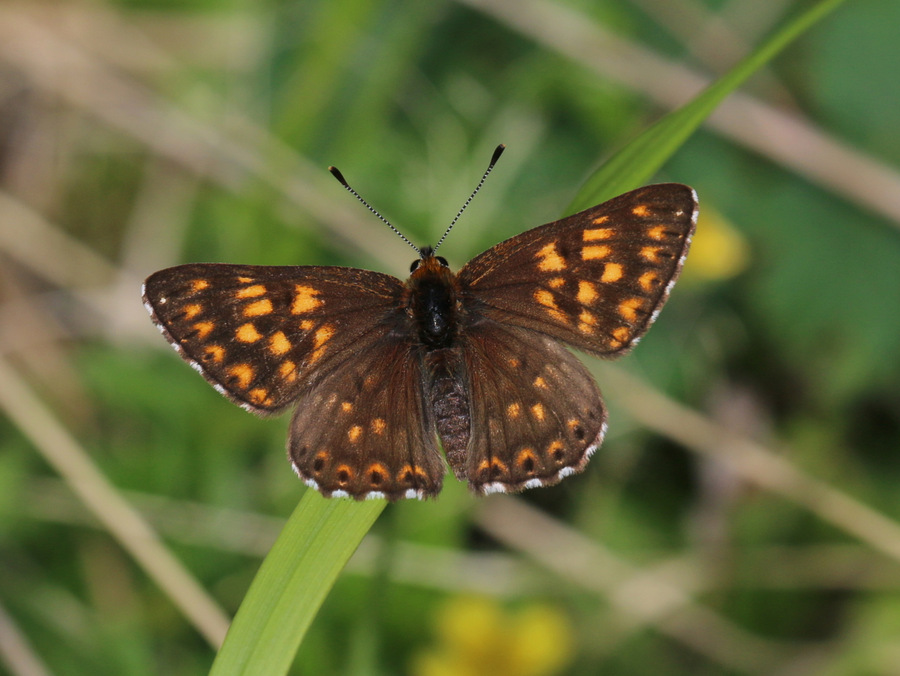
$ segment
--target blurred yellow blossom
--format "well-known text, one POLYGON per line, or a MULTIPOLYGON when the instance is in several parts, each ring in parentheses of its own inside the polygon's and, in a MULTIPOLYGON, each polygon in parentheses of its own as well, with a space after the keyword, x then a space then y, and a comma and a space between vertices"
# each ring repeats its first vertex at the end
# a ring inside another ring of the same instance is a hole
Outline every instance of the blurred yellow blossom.
POLYGON ((436 645, 422 652, 414 659, 411 672, 415 676, 553 676, 573 659, 573 630, 566 616, 556 607, 546 604, 533 604, 509 611, 491 599, 470 597, 456 597, 451 599, 440 609, 436 621, 436 645))
POLYGON ((684 278, 703 281, 728 279, 741 273, 750 263, 750 247, 742 235, 730 222, 714 209, 705 205, 701 207, 698 225, 692 242, 691 249, 684 271, 684 278))

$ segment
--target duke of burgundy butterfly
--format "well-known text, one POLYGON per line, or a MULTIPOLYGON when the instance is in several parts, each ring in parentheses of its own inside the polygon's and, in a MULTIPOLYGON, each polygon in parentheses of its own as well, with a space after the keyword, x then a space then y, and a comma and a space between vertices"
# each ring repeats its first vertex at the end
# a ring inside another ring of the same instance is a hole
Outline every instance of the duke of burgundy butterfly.
MULTIPOLYGON (((476 493, 511 492, 553 484, 583 469, 605 435, 607 414, 597 384, 566 345, 598 357, 615 358, 627 353, 648 329, 666 301, 685 260, 698 215, 697 193, 683 184, 667 183, 639 188, 581 212, 521 233, 479 254, 455 274, 435 251, 482 185, 504 149, 498 146, 484 175, 436 246, 419 249, 401 235, 418 253, 407 282, 382 273, 344 267, 189 264, 161 270, 147 278, 142 296, 153 320, 178 353, 224 396, 251 412, 265 416, 295 406, 286 447, 294 469, 304 482, 328 497, 400 499, 434 497, 441 490, 446 464, 476 493)), ((370 210, 386 223, 331 167, 332 174, 370 210)))

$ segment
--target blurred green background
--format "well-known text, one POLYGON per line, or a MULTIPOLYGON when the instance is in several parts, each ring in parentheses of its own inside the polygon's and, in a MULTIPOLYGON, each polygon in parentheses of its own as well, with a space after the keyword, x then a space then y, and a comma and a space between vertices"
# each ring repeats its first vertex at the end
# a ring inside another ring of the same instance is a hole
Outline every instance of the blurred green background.
MULTIPOLYGON (((110 0, 105 2, 0 2, 0 672, 12 674, 204 674, 215 653, 207 641, 236 610, 268 547, 303 492, 283 453, 288 417, 259 421, 221 398, 168 348, 140 305, 140 282, 156 269, 184 262, 353 265, 404 276, 415 254, 358 205, 325 170, 333 163, 374 206, 418 244, 434 243, 476 182, 497 143, 509 145, 494 174, 440 251, 455 267, 504 238, 558 217, 598 163, 807 6, 807 0, 389 1, 110 0), (167 561, 178 561, 215 601, 186 620, 167 561), (145 542, 122 498, 159 531, 162 543, 137 564, 110 526, 145 542), (99 523, 78 497, 85 493, 109 522, 99 523), (93 469, 107 478, 114 491, 95 487, 93 469)), ((552 488, 477 500, 449 477, 438 501, 389 505, 326 601, 299 653, 292 673, 439 676, 594 674, 900 674, 900 98, 900 2, 858 0, 828 16, 720 108, 657 177, 694 185, 701 198, 701 217, 695 245, 670 302, 639 348, 615 367, 586 358, 610 405, 610 435, 585 472, 552 488)))

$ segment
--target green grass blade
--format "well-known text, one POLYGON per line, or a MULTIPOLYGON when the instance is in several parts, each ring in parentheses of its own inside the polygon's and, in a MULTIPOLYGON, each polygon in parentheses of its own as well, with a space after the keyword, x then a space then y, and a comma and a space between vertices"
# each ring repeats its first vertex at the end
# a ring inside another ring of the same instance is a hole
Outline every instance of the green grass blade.
POLYGON ((235 618, 210 672, 211 676, 258 675, 276 676, 287 673, 303 637, 341 570, 386 505, 383 500, 361 502, 339 499, 327 499, 310 489, 301 500, 259 570, 235 618))
POLYGON ((587 180, 565 213, 573 213, 611 198, 645 183, 681 146, 723 99, 812 25, 842 4, 845 0, 824 0, 791 21, 728 72, 686 105, 662 118, 612 157, 587 180))

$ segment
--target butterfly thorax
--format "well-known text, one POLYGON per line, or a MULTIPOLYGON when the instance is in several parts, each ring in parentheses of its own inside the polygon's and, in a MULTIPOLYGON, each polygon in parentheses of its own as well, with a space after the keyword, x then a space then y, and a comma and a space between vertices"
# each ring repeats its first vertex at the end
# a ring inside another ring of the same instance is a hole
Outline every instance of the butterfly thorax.
POLYGON ((427 255, 413 265, 413 271, 407 283, 408 296, 407 313, 414 322, 420 341, 430 350, 452 347, 458 332, 459 317, 458 300, 458 282, 443 258, 427 255))

